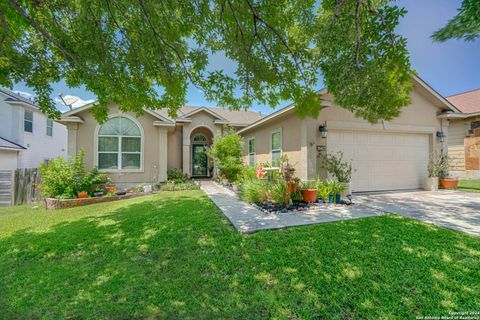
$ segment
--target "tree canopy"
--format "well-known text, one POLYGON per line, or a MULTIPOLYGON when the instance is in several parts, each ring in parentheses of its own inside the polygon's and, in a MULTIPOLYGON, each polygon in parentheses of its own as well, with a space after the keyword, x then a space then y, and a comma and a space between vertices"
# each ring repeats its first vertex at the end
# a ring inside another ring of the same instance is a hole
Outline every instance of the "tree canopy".
POLYGON ((437 41, 443 42, 444 41, 455 38, 459 39, 463 39, 467 41, 474 41, 480 37, 480 0, 463 0, 461 7, 458 10, 458 14, 454 18, 449 21, 447 25, 434 33, 433 38, 437 41))
POLYGON ((0 84, 10 87, 16 82, 23 81, 35 91, 41 110, 53 116, 59 116, 50 97, 52 92, 51 83, 64 79, 69 87, 84 86, 98 97, 99 104, 92 109, 98 120, 104 120, 108 112, 107 104, 111 102, 119 104, 122 110, 141 113, 143 108, 152 109, 167 108, 172 115, 185 103, 188 85, 192 84, 201 90, 207 99, 221 106, 233 109, 248 108, 255 102, 275 107, 283 100, 294 100, 300 116, 315 116, 321 107, 317 93, 320 76, 339 105, 372 122, 391 119, 399 114, 401 107, 408 104, 412 74, 405 39, 393 31, 406 11, 385 0, 322 0, 320 6, 316 0, 189 0, 151 1, 137 0, 7 0, 0 3, 0 84), (223 54, 236 65, 233 73, 213 68, 210 60, 216 54, 223 54))

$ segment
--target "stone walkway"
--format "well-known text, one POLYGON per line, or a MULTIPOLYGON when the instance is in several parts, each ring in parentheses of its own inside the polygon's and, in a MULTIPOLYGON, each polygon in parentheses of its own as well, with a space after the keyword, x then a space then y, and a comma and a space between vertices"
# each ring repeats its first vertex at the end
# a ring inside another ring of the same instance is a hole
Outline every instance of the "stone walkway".
POLYGON ((261 230, 277 229, 286 227, 313 224, 374 216, 383 215, 383 212, 374 208, 359 205, 335 207, 322 207, 296 213, 289 212, 285 213, 267 214, 259 210, 255 207, 239 200, 236 194, 230 190, 211 181, 199 181, 200 185, 202 189, 219 208, 230 221, 235 228, 244 233, 249 233, 261 230))

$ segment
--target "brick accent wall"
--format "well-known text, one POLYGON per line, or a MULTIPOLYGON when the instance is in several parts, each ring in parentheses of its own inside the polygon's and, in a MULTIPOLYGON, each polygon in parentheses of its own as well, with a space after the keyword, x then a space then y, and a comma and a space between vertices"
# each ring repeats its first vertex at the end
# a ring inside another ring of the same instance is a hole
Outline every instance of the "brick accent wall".
POLYGON ((480 127, 477 127, 472 130, 473 131, 473 135, 466 137, 464 141, 465 149, 465 170, 480 170, 480 127))

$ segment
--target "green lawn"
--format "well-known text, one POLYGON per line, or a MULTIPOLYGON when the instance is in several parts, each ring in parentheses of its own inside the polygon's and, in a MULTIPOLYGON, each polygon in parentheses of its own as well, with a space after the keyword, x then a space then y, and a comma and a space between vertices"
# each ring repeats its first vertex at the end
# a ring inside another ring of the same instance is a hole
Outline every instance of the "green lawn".
POLYGON ((458 186, 458 190, 472 192, 480 192, 480 179, 476 179, 478 180, 460 180, 458 186))
POLYGON ((449 311, 480 311, 480 239, 455 231, 436 227, 393 215, 241 235, 232 227, 200 190, 167 193, 73 209, 46 212, 42 209, 27 206, 0 210, 0 319, 53 319, 57 318, 98 319, 164 318, 171 319, 253 319, 257 318, 296 319, 371 319, 386 318, 413 319, 417 316, 447 315, 449 311))

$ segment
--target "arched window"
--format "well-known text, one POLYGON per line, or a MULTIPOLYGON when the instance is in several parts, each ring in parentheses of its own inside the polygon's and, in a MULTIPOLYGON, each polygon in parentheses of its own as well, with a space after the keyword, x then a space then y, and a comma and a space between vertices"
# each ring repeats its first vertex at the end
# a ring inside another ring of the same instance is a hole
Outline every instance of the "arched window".
POLYGON ((98 168, 102 170, 136 170, 141 169, 142 149, 142 134, 140 128, 132 119, 120 116, 110 118, 110 119, 101 126, 98 132, 98 152, 97 156, 98 162, 98 168))
POLYGON ((207 144, 208 141, 206 137, 202 134, 198 134, 194 136, 193 141, 194 143, 201 144, 207 144))

